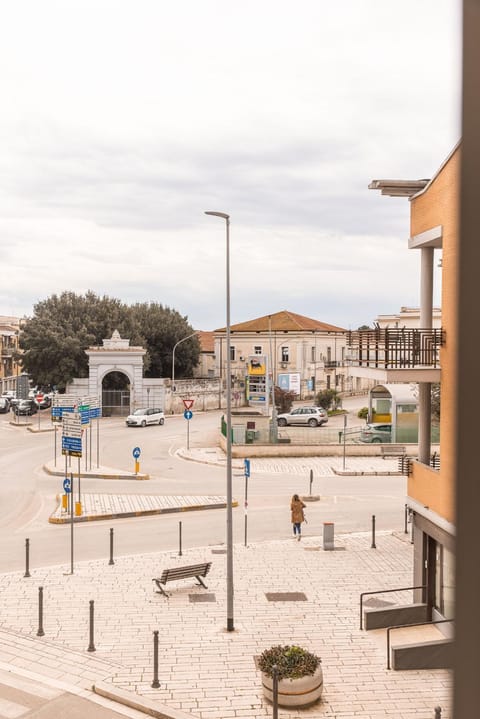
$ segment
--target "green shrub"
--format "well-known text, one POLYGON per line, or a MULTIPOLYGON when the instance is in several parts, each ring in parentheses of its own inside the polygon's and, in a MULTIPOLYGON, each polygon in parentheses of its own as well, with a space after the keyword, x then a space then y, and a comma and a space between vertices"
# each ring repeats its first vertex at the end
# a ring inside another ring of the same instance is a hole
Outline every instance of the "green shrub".
POLYGON ((288 678, 294 679, 314 674, 320 662, 320 658, 308 651, 296 645, 276 645, 264 651, 261 655, 258 662, 260 670, 271 677, 273 676, 272 669, 276 664, 278 671, 278 680, 288 678))
POLYGON ((368 417, 368 407, 363 407, 358 411, 357 415, 359 418, 364 419, 366 420, 368 417))

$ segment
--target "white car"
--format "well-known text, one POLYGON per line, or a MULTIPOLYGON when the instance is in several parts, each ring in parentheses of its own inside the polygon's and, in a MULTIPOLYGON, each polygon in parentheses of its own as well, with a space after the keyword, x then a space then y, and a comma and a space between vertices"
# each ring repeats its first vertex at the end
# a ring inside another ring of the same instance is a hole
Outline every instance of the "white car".
POLYGON ((151 424, 163 425, 165 419, 164 412, 158 408, 145 408, 141 409, 137 409, 133 414, 128 416, 126 420, 127 426, 145 426, 151 424))

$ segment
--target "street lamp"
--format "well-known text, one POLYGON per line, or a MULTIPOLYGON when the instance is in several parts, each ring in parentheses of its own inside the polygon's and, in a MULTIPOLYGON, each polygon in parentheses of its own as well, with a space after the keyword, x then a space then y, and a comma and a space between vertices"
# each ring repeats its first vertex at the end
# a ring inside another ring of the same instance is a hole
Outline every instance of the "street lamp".
POLYGON ((226 522, 227 558, 227 631, 234 631, 233 602, 233 546, 232 515, 232 444, 231 389, 231 383, 230 316, 230 257, 229 236, 230 216, 225 213, 206 210, 205 214, 221 218, 226 221, 226 347, 227 351, 226 404, 226 411, 227 419, 226 423, 227 473, 226 481, 227 485, 227 518, 226 522))
MULTIPOLYGON (((181 339, 174 345, 172 353, 172 396, 175 389, 174 385, 175 377, 175 351, 178 345, 196 335, 197 333, 196 331, 181 339)), ((172 415, 173 413, 173 396, 172 398, 172 415)))

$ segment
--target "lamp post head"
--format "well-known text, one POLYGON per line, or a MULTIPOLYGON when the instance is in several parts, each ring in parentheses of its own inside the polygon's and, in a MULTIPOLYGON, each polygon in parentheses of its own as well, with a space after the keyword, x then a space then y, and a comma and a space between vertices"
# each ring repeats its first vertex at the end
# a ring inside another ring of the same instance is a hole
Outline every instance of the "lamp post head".
POLYGON ((220 217, 226 220, 229 220, 230 216, 227 214, 222 212, 212 211, 205 211, 205 214, 208 215, 220 217))

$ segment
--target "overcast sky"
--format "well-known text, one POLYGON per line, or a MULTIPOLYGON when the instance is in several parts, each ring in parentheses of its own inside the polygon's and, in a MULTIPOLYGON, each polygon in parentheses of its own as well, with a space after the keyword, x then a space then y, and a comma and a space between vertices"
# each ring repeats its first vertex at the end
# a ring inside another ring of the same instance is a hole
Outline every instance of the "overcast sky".
POLYGON ((157 301, 182 313, 195 329, 211 330, 225 325, 225 221, 203 214, 207 209, 231 214, 231 322, 241 322, 285 309, 346 328, 372 323, 376 316, 419 304, 419 256, 408 248, 409 200, 384 197, 366 187, 373 178, 415 179, 432 177, 460 138, 460 0, 169 0, 17 0, 3 4, 0 13, 0 255, 1 261, 0 314, 32 315, 34 303, 67 289, 80 293, 90 290, 129 302, 157 301))

